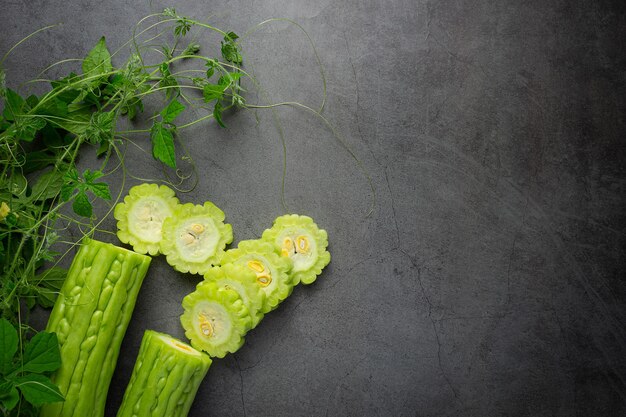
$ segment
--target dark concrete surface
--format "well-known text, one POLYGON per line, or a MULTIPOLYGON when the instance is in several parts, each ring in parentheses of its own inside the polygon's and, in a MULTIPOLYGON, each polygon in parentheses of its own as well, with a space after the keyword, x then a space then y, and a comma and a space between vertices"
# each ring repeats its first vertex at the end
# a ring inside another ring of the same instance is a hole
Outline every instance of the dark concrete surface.
MULTIPOLYGON (((34 77, 51 62, 71 57, 81 58, 103 34, 113 50, 123 44, 140 17, 169 5, 197 19, 211 15, 215 25, 240 33, 269 17, 288 17, 303 25, 317 47, 327 76, 328 101, 324 112, 371 177, 377 195, 372 215, 366 216, 373 197, 364 173, 318 117, 291 107, 278 110, 287 143, 285 198, 289 211, 308 214, 329 232, 333 261, 314 285, 296 288, 292 296, 248 335, 246 344, 238 353, 214 362, 189 416, 626 416, 626 286, 625 279, 626 124, 626 5, 623 1, 484 0, 466 1, 188 1, 177 4, 140 1, 1 1, 0 51, 4 51, 25 35, 49 23, 65 23, 24 44, 6 63, 9 86, 34 77)), ((180 198, 186 202, 212 201, 225 211, 237 241, 258 237, 284 209, 281 205, 282 147, 271 112, 240 112, 227 116, 228 130, 219 129, 210 121, 179 134, 192 153, 200 171, 198 187, 180 198)), ((263 27, 244 43, 247 61, 274 102, 292 100, 319 106, 323 85, 304 34, 282 22, 263 27)), ((115 415, 133 366, 143 330, 152 329, 184 337, 179 321, 182 297, 193 289, 197 277, 172 272, 162 257, 154 260, 126 336, 109 395, 107 416, 115 415)), ((163 178, 160 167, 140 152, 132 158, 131 173, 143 178, 163 178)), ((108 219, 103 229, 115 229, 115 223, 108 219)), ((103 233, 100 237, 115 243, 115 238, 103 233)), ((140 181, 128 178, 125 188, 140 181)))

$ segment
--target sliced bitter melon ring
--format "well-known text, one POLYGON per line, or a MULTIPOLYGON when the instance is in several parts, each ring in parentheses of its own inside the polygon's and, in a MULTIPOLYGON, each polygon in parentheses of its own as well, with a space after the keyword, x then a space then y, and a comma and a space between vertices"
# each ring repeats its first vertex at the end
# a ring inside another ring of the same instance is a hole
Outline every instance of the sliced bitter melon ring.
POLYGON ((161 241, 160 250, 166 257, 168 263, 180 272, 188 272, 196 274, 205 274, 214 265, 219 264, 226 245, 233 241, 232 226, 224 223, 225 216, 223 211, 210 202, 205 202, 204 205, 196 205, 189 203, 178 206, 172 216, 163 221, 163 237, 161 241))
POLYGON ((263 232, 262 239, 275 245, 283 257, 289 257, 293 262, 291 274, 294 285, 300 282, 307 284, 313 283, 322 270, 330 261, 330 254, 326 249, 328 242, 327 232, 319 228, 310 217, 292 214, 278 217, 271 228, 263 232))
POLYGON ((293 284, 289 272, 293 265, 290 258, 279 256, 274 244, 260 240, 247 240, 239 242, 238 247, 227 251, 222 259, 222 265, 230 263, 247 267, 256 274, 256 282, 264 292, 266 296, 262 311, 264 313, 274 310, 280 303, 290 295, 293 289, 293 284))
POLYGON ((142 254, 159 255, 160 243, 162 236, 162 226, 164 219, 172 215, 179 202, 173 190, 164 185, 152 184, 143 184, 132 187, 122 203, 117 204, 114 210, 114 216, 117 220, 117 235, 121 242, 129 244, 133 247, 134 251, 142 254))
POLYGON ((231 264, 228 264, 221 267, 212 267, 205 275, 205 280, 197 285, 199 287, 211 283, 215 283, 218 287, 223 288, 231 289, 237 292, 246 306, 251 316, 251 325, 250 329, 255 328, 264 316, 262 310, 265 299, 265 294, 262 289, 258 286, 255 273, 243 266, 231 264))
POLYGON ((251 318, 248 310, 238 293, 234 289, 220 288, 216 283, 208 282, 197 286, 196 290, 184 297, 182 304, 184 312, 181 318, 181 324, 185 330, 185 334, 194 348, 205 351, 212 357, 222 358, 228 353, 234 353, 244 344, 244 337, 251 324, 251 318))

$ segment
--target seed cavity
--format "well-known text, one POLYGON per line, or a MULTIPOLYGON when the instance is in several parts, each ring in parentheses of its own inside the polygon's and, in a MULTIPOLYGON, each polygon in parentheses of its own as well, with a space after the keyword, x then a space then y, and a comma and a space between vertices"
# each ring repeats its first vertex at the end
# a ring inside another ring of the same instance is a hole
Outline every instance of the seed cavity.
POLYGON ((264 271, 265 269, 265 267, 262 262, 261 262, 257 260, 252 260, 247 263, 248 267, 258 273, 260 273, 264 271))
POLYGON ((309 242, 306 236, 298 236, 296 239, 296 252, 299 253, 305 254, 309 252, 309 242))
POLYGON ((259 275, 257 276, 257 280, 258 284, 262 287, 267 287, 272 281, 272 279, 270 275, 269 274, 265 274, 263 275, 259 275))
POLYGON ((210 321, 204 314, 200 314, 199 316, 199 320, 200 328, 202 332, 203 335, 209 337, 213 335, 214 331, 214 329, 210 321))
POLYGON ((182 236, 182 239, 183 243, 187 246, 191 245, 196 241, 196 237, 194 234, 187 232, 182 236))
POLYGON ((202 233, 205 229, 205 228, 202 224, 196 223, 191 226, 191 231, 196 235, 198 235, 202 233))
POLYGON ((293 240, 289 237, 285 237, 283 241, 282 247, 281 254, 284 257, 288 257, 292 254, 294 253, 294 244, 293 240))

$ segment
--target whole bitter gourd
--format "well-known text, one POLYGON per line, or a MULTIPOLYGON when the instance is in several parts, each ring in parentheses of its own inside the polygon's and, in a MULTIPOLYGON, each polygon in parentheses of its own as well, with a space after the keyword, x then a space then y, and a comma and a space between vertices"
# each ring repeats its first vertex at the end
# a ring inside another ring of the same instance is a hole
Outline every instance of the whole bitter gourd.
POLYGON ((188 413, 200 384, 207 372, 212 362, 209 356, 176 339, 164 334, 148 330, 144 334, 133 372, 116 417, 135 417, 139 416, 162 417, 186 417, 188 413))
POLYGON ((40 417, 78 416, 83 417, 103 417, 106 397, 124 335, 132 314, 138 293, 152 258, 106 243, 87 239, 75 256, 48 322, 47 332, 57 332, 61 356, 61 366, 51 378, 65 397, 64 402, 43 405, 40 417))

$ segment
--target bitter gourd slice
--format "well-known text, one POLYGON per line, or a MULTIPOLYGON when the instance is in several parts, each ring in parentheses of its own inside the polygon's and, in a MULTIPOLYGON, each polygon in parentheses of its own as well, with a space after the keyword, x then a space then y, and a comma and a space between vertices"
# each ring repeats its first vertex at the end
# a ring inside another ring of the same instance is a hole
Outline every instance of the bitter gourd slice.
POLYGON ((61 366, 51 378, 65 397, 65 402, 43 405, 40 417, 80 416, 85 417, 103 417, 106 397, 124 335, 132 314, 139 290, 151 261, 151 257, 95 240, 86 240, 77 252, 50 316, 46 330, 57 333, 60 347, 61 366))
POLYGON ((236 351, 243 345, 246 332, 251 326, 251 317, 247 308, 238 293, 234 289, 221 288, 211 281, 197 286, 195 291, 185 296, 182 303, 184 311, 180 321, 185 330, 185 334, 194 348, 207 352, 210 356, 222 358, 228 353, 232 353, 236 351))
POLYGON ((308 284, 313 283, 326 265, 330 262, 331 256, 327 250, 328 242, 327 231, 318 228, 311 217, 301 215, 291 214, 278 217, 271 228, 263 232, 262 239, 275 245, 283 257, 289 257, 293 262, 291 274, 294 285, 299 283, 308 284))
POLYGON ((186 417, 199 387, 211 364, 209 356, 168 335, 149 330, 144 333, 136 362, 128 385, 116 417, 132 417, 139 416, 162 417, 186 417))
POLYGON ((233 241, 232 226, 224 223, 225 216, 223 211, 210 202, 205 202, 204 205, 196 205, 189 203, 178 206, 171 217, 165 219, 162 230, 163 236, 160 247, 161 252, 165 255, 168 263, 180 272, 189 272, 195 274, 205 274, 212 265, 218 264, 224 253, 225 246, 233 241))
POLYGON ((292 293, 293 286, 289 272, 293 265, 289 257, 280 257, 273 244, 260 240, 246 240, 239 242, 238 247, 227 251, 222 259, 222 265, 231 263, 244 266, 253 271, 256 275, 256 281, 266 295, 262 310, 263 314, 273 310, 285 299, 292 293))
POLYGON ((130 189, 128 195, 124 198, 124 202, 117 204, 114 211, 114 216, 117 220, 117 235, 121 242, 130 244, 136 252, 144 254, 159 255, 160 243, 162 236, 162 226, 164 219, 172 215, 179 202, 173 190, 164 185, 150 184, 141 184, 130 189))
POLYGON ((231 264, 211 268, 205 275, 205 280, 197 285, 201 286, 211 282, 215 283, 219 288, 229 288, 235 290, 239 295, 246 306, 251 317, 251 329, 256 327, 263 317, 262 309, 265 301, 265 294, 262 289, 258 286, 256 276, 254 272, 243 266, 231 264))

